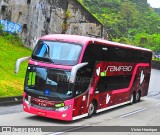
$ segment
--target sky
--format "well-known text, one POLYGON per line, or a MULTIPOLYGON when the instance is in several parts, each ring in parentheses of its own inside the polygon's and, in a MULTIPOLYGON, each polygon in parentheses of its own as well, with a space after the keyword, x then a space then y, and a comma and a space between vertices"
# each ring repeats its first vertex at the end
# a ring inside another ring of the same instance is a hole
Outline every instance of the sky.
POLYGON ((151 6, 151 7, 156 8, 160 8, 160 0, 147 0, 148 2, 151 6))

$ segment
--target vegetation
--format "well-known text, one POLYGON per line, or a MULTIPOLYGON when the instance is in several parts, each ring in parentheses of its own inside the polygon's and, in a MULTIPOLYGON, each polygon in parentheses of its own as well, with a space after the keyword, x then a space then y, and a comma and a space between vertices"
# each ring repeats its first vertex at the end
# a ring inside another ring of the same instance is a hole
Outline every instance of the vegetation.
MULTIPOLYGON (((109 36, 109 40, 125 43, 152 49, 154 52, 160 51, 160 9, 154 9, 149 6, 146 0, 79 0, 85 8, 95 16, 104 26, 109 36)), ((18 58, 31 55, 31 51, 23 46, 20 38, 15 34, 10 34, 3 32, 1 25, 0 27, 0 74, 1 72, 0 79, 0 97, 22 95, 24 78, 27 65, 27 62, 22 64, 20 68, 20 71, 18 75, 14 74, 15 63, 18 58)), ((66 11, 64 23, 63 25, 64 31, 67 29, 67 20, 70 16, 70 12, 66 11)))
POLYGON ((23 89, 23 84, 26 70, 27 64, 27 62, 22 64, 20 68, 20 71, 18 75, 14 74, 14 71, 15 63, 18 58, 31 55, 31 51, 23 46, 23 45, 19 37, 15 34, 9 34, 2 31, 2 27, 0 25, 0 74, 1 72, 0 79, 0 97, 13 96, 22 95, 23 89))
POLYGON ((160 15, 160 8, 155 8, 154 10, 160 15))
POLYGON ((151 8, 147 2, 147 0, 78 0, 102 23, 107 31, 109 36, 109 40, 125 43, 132 44, 134 45, 152 49, 154 51, 160 51, 160 9, 155 9, 151 8))

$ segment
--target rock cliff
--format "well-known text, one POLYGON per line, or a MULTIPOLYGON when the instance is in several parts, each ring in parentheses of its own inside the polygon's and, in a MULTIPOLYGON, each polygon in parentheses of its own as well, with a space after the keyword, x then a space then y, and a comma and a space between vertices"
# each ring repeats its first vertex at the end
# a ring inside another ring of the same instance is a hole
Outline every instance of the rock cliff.
MULTIPOLYGON (((55 34, 60 33, 67 34, 88 35, 94 36, 97 37, 103 37, 103 25, 87 10, 76 0, 0 0, 0 20, 8 20, 8 21, 20 24, 22 26, 20 32, 19 30, 19 34, 22 38, 26 46, 33 48, 38 38, 39 38, 44 35, 49 34, 55 34)), ((15 26, 11 26, 9 27, 13 27, 15 26)))

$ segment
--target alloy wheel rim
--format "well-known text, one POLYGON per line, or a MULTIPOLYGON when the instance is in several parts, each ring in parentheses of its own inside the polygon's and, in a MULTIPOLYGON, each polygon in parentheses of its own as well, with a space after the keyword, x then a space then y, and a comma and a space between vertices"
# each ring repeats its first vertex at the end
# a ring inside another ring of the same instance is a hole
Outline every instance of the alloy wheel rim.
POLYGON ((93 114, 94 110, 94 105, 91 103, 89 107, 89 115, 93 114))
POLYGON ((139 98, 139 93, 137 93, 136 95, 136 99, 138 102, 139 98))
POLYGON ((132 94, 130 102, 133 103, 133 94, 132 94))

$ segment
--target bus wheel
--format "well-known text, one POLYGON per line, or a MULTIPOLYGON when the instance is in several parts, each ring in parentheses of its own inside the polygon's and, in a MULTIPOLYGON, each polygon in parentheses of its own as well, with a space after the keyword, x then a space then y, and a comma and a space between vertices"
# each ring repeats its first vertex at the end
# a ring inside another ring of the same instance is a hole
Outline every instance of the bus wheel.
POLYGON ((88 116, 89 118, 92 117, 96 110, 95 104, 93 103, 94 102, 90 103, 88 110, 88 116))
POLYGON ((136 93, 136 102, 140 102, 141 94, 140 90, 139 92, 136 93))
POLYGON ((134 102, 134 93, 133 93, 130 100, 130 104, 131 106, 134 102))

